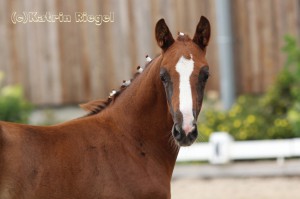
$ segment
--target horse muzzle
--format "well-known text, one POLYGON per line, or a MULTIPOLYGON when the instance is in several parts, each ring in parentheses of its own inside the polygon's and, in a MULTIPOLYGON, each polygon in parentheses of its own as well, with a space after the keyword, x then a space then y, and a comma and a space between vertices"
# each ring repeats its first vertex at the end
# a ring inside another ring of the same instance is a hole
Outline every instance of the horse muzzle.
POLYGON ((172 134, 177 143, 181 146, 190 146, 197 138, 198 134, 197 125, 195 124, 194 123, 193 127, 190 132, 186 133, 182 128, 182 126, 178 124, 174 124, 172 130, 172 134))

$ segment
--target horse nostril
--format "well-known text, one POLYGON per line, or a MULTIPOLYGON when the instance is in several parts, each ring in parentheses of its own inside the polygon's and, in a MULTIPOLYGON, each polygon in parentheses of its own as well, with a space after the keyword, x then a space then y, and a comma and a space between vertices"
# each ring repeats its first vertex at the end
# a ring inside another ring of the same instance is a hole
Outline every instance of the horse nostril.
POLYGON ((182 128, 181 125, 175 124, 174 125, 172 129, 172 134, 174 138, 180 146, 190 146, 196 139, 198 135, 197 126, 195 125, 193 125, 192 130, 186 134, 182 128))
POLYGON ((182 137, 180 132, 177 128, 175 123, 175 125, 173 127, 172 131, 173 135, 176 140, 180 140, 182 137))
POLYGON ((193 129, 189 134, 190 139, 193 140, 197 138, 198 134, 197 126, 195 124, 193 129))

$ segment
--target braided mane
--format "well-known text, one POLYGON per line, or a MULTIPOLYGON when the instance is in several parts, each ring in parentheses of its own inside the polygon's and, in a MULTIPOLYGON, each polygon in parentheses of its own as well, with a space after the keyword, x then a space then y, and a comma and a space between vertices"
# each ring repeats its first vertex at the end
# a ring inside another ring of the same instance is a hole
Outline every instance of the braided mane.
MULTIPOLYGON (((82 109, 88 112, 89 113, 85 115, 85 117, 97 114, 99 113, 114 102, 117 97, 129 86, 131 86, 124 83, 128 82, 124 80, 123 83, 119 89, 120 90, 113 90, 109 97, 107 99, 103 99, 95 100, 82 104, 79 105, 82 109)), ((146 55, 146 62, 147 62, 144 67, 145 68, 141 68, 140 66, 137 67, 137 71, 134 75, 132 79, 130 79, 130 85, 136 78, 136 77, 140 75, 142 71, 143 70, 152 62, 151 58, 146 55)), ((154 58, 155 60, 158 56, 154 58)))
MULTIPOLYGON (((134 75, 133 78, 128 81, 123 80, 123 83, 119 89, 120 90, 113 90, 107 99, 100 99, 91 101, 84 104, 80 104, 79 106, 84 110, 88 112, 84 117, 89 116, 97 114, 113 103, 118 96, 129 86, 136 78, 138 76, 142 73, 142 71, 148 67, 148 65, 152 63, 152 61, 156 59, 156 58, 160 56, 158 55, 153 59, 151 59, 147 54, 146 57, 146 63, 144 67, 140 67, 140 66, 137 67, 137 71, 134 75)), ((179 32, 178 31, 178 35, 177 40, 180 41, 186 42, 191 40, 189 36, 186 34, 179 32)))

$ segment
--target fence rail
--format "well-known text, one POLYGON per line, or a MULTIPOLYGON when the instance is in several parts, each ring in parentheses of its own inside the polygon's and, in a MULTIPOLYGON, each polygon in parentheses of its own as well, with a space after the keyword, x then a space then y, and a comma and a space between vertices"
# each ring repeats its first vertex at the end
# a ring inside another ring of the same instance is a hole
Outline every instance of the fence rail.
POLYGON ((210 143, 198 143, 186 148, 181 148, 177 160, 178 162, 191 161, 208 161, 213 164, 224 164, 229 162, 232 160, 247 160, 268 159, 273 158, 277 159, 282 158, 296 157, 300 157, 300 138, 291 139, 273 140, 267 140, 245 141, 233 141, 231 137, 226 133, 214 133, 210 138, 210 143))
MULTIPOLYGON (((197 23, 201 15, 207 16, 212 24, 212 35, 208 51, 208 59, 212 75, 207 86, 207 90, 219 90, 219 75, 216 36, 216 18, 215 1, 197 0, 186 1, 182 0, 168 0, 140 1, 136 0, 92 1, 84 1, 26 0, 22 1, 12 0, 2 0, 0 4, 0 70, 4 71, 6 75, 5 84, 19 83, 24 87, 27 98, 32 102, 38 105, 76 103, 106 96, 111 89, 119 85, 122 80, 130 78, 137 65, 144 63, 144 55, 148 54, 154 56, 160 52, 154 39, 154 27, 157 20, 164 16, 172 32, 183 31, 193 35, 197 23), (73 21, 69 23, 42 23, 12 24, 11 17, 13 12, 20 13, 34 11, 42 14, 48 12, 56 14, 60 12, 71 15, 77 12, 86 12, 93 15, 114 13, 114 22, 98 26, 93 23, 77 23, 73 21)), ((275 76, 283 65, 284 57, 281 52, 283 37, 287 33, 299 37, 300 33, 299 18, 300 0, 295 0, 231 0, 234 39, 237 86, 240 93, 257 93, 265 91, 273 81, 275 76)))

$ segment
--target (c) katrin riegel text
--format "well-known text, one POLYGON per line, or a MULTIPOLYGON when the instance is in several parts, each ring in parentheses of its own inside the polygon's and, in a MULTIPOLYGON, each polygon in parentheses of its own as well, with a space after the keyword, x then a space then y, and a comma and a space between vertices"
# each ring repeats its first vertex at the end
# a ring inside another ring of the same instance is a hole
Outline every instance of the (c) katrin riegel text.
MULTIPOLYGON (((63 23, 68 23, 73 21, 72 19, 72 15, 66 14, 62 13, 64 12, 59 12, 58 14, 54 14, 50 12, 46 12, 45 14, 41 14, 37 12, 13 12, 11 16, 11 20, 13 24, 22 23, 24 24, 29 23, 39 23, 48 22, 52 23, 56 22, 63 23)), ((75 12, 74 15, 74 21, 78 23, 83 23, 87 22, 89 23, 93 23, 96 25, 101 25, 104 23, 114 22, 114 12, 110 12, 107 14, 100 14, 92 15, 94 14, 89 14, 86 12, 75 12)))

